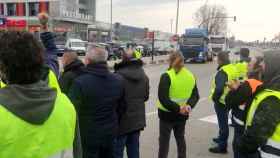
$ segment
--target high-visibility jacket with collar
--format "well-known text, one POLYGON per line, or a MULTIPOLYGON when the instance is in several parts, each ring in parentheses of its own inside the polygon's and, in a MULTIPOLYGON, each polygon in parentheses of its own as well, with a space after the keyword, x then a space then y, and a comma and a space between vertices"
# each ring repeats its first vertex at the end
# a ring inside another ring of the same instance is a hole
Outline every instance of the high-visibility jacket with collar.
MULTIPOLYGON (((237 80, 239 78, 239 74, 234 64, 227 64, 229 65, 222 66, 218 71, 218 72, 220 71, 224 71, 227 75, 228 79, 228 83, 232 82, 233 80, 237 80)), ((219 102, 225 105, 225 98, 227 95, 229 91, 229 89, 227 85, 225 85, 223 93, 219 100, 219 102)), ((214 93, 216 88, 215 79, 215 77, 212 82, 212 85, 210 97, 212 100, 212 97, 214 93)))
MULTIPOLYGON (((263 158, 280 158, 280 122, 275 129, 275 130, 272 136, 267 140, 266 145, 265 145, 260 148, 261 156, 263 158)), ((278 91, 276 91, 267 89, 265 90, 256 96, 251 105, 247 115, 246 124, 246 129, 251 126, 252 126, 255 113, 257 110, 261 102, 268 97, 273 96, 274 96, 280 100, 280 92, 278 91)), ((280 105, 276 105, 274 106, 278 106, 280 105)))
MULTIPOLYGON (((182 106, 186 105, 187 102, 191 96, 196 83, 194 75, 187 69, 186 68, 182 68, 178 73, 173 69, 171 69, 166 72, 169 77, 171 82, 169 92, 169 96, 171 100, 175 102, 179 105, 182 106)), ((169 112, 169 110, 167 109, 158 101, 157 105, 160 110, 167 112, 169 112)))
POLYGON ((247 78, 248 74, 247 76, 248 72, 248 63, 244 61, 243 62, 239 62, 234 64, 235 65, 237 70, 239 74, 239 79, 242 81, 246 80, 248 77, 247 78))
POLYGON ((37 125, 29 123, 18 117, 9 111, 3 106, 0 105, 0 133, 2 133, 0 136, 0 158, 49 158, 56 157, 61 158, 62 152, 73 149, 73 143, 75 134, 76 118, 76 113, 73 105, 67 97, 62 93, 58 93, 55 101, 53 110, 48 119, 41 125, 37 125))
MULTIPOLYGON (((49 87, 52 88, 53 88, 57 90, 57 92, 61 92, 61 90, 56 76, 52 70, 49 70, 48 76, 47 80, 48 80, 49 87)), ((0 88, 4 88, 6 85, 2 80, 0 83, 0 88)))
MULTIPOLYGON (((245 127, 246 115, 245 109, 246 107, 246 103, 243 103, 245 104, 239 106, 239 107, 232 110, 232 118, 233 124, 240 126, 243 128, 245 127)), ((251 95, 255 94, 256 91, 258 87, 262 85, 263 83, 261 81, 254 79, 247 79, 246 81, 249 85, 251 89, 251 95)))
POLYGON ((141 59, 142 58, 142 54, 141 51, 137 50, 134 51, 135 57, 137 59, 141 59))

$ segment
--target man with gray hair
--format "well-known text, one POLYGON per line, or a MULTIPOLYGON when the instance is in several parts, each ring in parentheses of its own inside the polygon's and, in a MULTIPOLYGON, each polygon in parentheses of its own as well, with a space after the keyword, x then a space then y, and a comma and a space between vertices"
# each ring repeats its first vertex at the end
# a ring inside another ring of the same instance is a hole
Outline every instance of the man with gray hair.
POLYGON ((83 151, 83 156, 86 158, 113 158, 113 141, 117 133, 118 123, 123 109, 123 98, 124 88, 122 82, 122 78, 119 76, 110 72, 107 66, 107 59, 108 53, 105 49, 98 46, 90 46, 86 55, 85 62, 86 66, 82 75, 77 78, 70 89, 69 96, 76 108, 79 118, 81 136, 83 151))

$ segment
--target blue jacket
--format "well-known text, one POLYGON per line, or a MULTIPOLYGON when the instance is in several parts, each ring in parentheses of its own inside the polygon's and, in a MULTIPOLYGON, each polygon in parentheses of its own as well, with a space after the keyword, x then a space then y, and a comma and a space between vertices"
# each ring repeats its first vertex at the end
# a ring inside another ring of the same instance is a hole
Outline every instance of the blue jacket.
POLYGON ((93 64, 89 65, 83 70, 84 72, 82 75, 75 79, 69 91, 69 96, 75 106, 78 113, 79 118, 79 122, 83 145, 89 145, 89 143, 94 143, 91 141, 98 140, 111 136, 116 134, 118 126, 120 114, 123 109, 123 102, 124 88, 121 77, 117 75, 110 72, 109 71, 106 64, 93 64))
POLYGON ((47 66, 55 73, 58 78, 59 76, 59 67, 58 58, 57 56, 58 50, 55 44, 54 35, 50 32, 44 32, 40 34, 41 41, 45 48, 44 57, 44 61, 47 66))

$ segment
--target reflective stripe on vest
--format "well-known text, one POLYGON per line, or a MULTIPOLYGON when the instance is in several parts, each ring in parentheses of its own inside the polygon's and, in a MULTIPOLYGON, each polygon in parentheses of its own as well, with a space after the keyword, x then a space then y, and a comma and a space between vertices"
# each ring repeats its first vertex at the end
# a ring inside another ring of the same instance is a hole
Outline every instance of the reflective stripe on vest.
MULTIPOLYGON (((263 155, 262 158, 271 158, 277 156, 275 157, 280 158, 280 123, 279 123, 276 128, 272 136, 267 140, 267 144, 265 146, 261 147, 261 154, 263 155), (275 155, 275 153, 279 153, 279 155, 275 155)), ((266 89, 267 90, 265 90, 257 95, 253 101, 248 112, 247 116, 246 125, 246 129, 250 126, 252 125, 254 116, 257 109, 261 102, 268 97, 273 96, 274 96, 280 100, 280 92, 266 89)), ((280 106, 280 105, 274 105, 276 106, 280 106)))
POLYGON ((264 158, 279 158, 280 156, 280 144, 276 142, 271 139, 269 139, 266 144, 266 145, 261 148, 261 157, 264 158))
MULTIPOLYGON (((54 88, 58 91, 56 92, 61 92, 60 86, 59 85, 58 80, 56 76, 52 70, 49 70, 48 77, 48 84, 50 88, 54 88)), ((4 88, 6 85, 5 83, 1 81, 0 84, 0 88, 4 88)))
MULTIPOLYGON (((192 92, 195 86, 195 78, 193 74, 188 70, 186 68, 182 68, 179 73, 176 73, 174 69, 168 70, 167 73, 170 79, 171 84, 170 85, 169 92, 169 96, 171 100, 175 102, 179 105, 181 106, 185 105, 192 94, 192 92)), ((157 103, 157 105, 159 109, 164 111, 169 112, 160 102, 159 100, 157 103)))
MULTIPOLYGON (((221 67, 219 71, 224 71, 227 75, 228 79, 228 83, 229 83, 234 80, 237 80, 239 76, 238 71, 237 71, 235 66, 233 64, 229 64, 227 65, 226 65, 222 67, 221 67)), ((225 85, 224 89, 223 94, 220 98, 219 102, 225 105, 225 99, 229 91, 229 89, 227 85, 225 85)), ((215 77, 212 82, 212 87, 210 97, 212 100, 212 97, 216 88, 215 81, 215 77)))
POLYGON ((245 126, 245 125, 244 121, 240 120, 240 119, 233 115, 232 117, 236 124, 240 125, 241 126, 245 126))
POLYGON ((37 125, 31 124, 23 120, 7 110, 4 106, 0 106, 0 126, 0 133, 1 131, 0 140, 0 158, 47 158, 56 155, 65 150, 72 149, 75 134, 76 118, 76 113, 73 105, 70 101, 65 95, 61 93, 57 93, 57 96, 53 110, 51 114, 47 120, 41 125, 37 125))

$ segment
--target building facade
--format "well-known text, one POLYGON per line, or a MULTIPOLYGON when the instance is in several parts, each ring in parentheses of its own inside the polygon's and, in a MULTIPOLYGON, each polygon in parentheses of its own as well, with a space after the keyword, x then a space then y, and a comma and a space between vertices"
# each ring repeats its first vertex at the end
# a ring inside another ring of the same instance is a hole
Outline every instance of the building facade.
POLYGON ((96 0, 0 0, 0 16, 8 19, 7 27, 19 27, 16 29, 24 29, 32 32, 39 31, 40 27, 39 22, 37 16, 40 13, 45 12, 49 14, 50 18, 50 26, 53 31, 58 32, 68 32, 81 34, 85 39, 87 31, 87 26, 94 23, 96 16, 96 0), (18 25, 19 21, 21 22, 21 25, 18 25))

